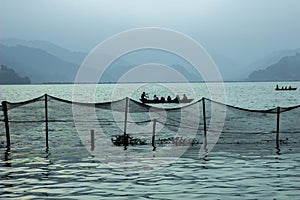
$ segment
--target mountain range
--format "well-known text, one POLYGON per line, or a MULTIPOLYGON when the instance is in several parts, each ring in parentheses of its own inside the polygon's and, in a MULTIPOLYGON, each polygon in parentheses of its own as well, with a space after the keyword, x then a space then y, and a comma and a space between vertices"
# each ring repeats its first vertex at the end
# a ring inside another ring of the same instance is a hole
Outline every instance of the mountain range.
POLYGON ((32 48, 43 50, 48 53, 70 63, 74 63, 80 65, 88 53, 76 51, 78 52, 76 52, 68 50, 50 42, 38 40, 32 40, 30 41, 13 38, 3 38, 1 39, 0 40, 0 44, 2 44, 9 47, 19 46, 23 46, 27 47, 32 48))
MULTIPOLYGON (((43 41, 28 41, 10 38, 11 39, 0 39, 0 64, 5 65, 13 69, 16 74, 30 78, 32 84, 33 83, 74 82, 76 75, 81 64, 89 53, 71 51, 49 42, 43 41)), ((300 52, 300 48, 293 50, 287 50, 275 52, 247 66, 242 66, 231 59, 219 54, 211 55, 217 65, 224 80, 231 80, 238 81, 242 80, 251 81, 276 80, 300 80, 296 74, 298 73, 298 57, 295 53, 300 52)), ((119 81, 121 77, 125 75, 136 66, 142 65, 146 63, 159 63, 175 70, 189 81, 201 81, 202 78, 188 62, 169 53, 148 50, 144 50, 123 56, 115 60, 104 73, 100 80, 102 82, 114 82, 119 81)), ((128 81, 143 81, 147 82, 152 81, 176 81, 169 73, 159 70, 149 70, 144 73, 140 73, 133 77, 128 81)))
POLYGON ((249 75, 249 80, 252 81, 295 81, 300 80, 300 55, 299 53, 295 53, 295 55, 282 57, 279 61, 271 65, 264 69, 260 69, 255 71, 249 75))
MULTIPOLYGON (((87 55, 87 53, 81 52, 73 52, 48 42, 42 41, 27 41, 16 39, 0 39, 0 64, 6 65, 12 68, 20 75, 30 77, 32 83, 70 82, 74 82, 76 75, 81 64, 87 55)), ((162 58, 161 53, 155 53, 151 52, 151 56, 147 50, 140 52, 136 55, 118 58, 112 63, 102 76, 99 81, 104 82, 116 82, 124 75, 135 67, 149 62, 152 63, 161 63, 170 66, 188 79, 194 81, 200 81, 201 79, 200 75, 195 75, 195 71, 189 66, 192 69, 187 69, 187 67, 177 64, 175 65, 173 60, 175 56, 169 55, 162 58)), ((128 81, 151 81, 152 77, 157 77, 157 71, 150 71, 149 73, 139 74, 139 76, 131 80, 125 80, 128 81)), ((169 74, 165 74, 164 79, 160 79, 160 81, 176 81, 176 79, 172 79, 169 74)), ((86 78, 83 82, 90 82, 86 78)))
POLYGON ((27 77, 22 77, 17 74, 14 70, 4 65, 1 65, 0 70, 0 84, 30 84, 31 82, 31 80, 27 77))
POLYGON ((44 50, 20 45, 14 46, 7 46, 0 44, 0 64, 9 66, 16 71, 20 75, 29 77, 33 83, 54 82, 69 82, 73 81, 76 72, 78 68, 78 64, 69 62, 64 60, 49 53, 44 50))

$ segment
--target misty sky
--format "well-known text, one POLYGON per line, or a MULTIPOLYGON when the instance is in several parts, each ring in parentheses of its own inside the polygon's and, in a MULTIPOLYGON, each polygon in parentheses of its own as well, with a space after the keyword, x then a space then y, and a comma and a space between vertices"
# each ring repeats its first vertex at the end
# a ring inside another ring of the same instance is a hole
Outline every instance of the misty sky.
POLYGON ((29 40, 46 40, 70 49, 88 52, 100 42, 110 36, 129 29, 144 27, 165 27, 185 33, 198 41, 211 54, 218 54, 241 63, 250 63, 277 50, 300 48, 300 0, 294 0, 21 0, 0 0, 0 38, 17 38, 29 40))

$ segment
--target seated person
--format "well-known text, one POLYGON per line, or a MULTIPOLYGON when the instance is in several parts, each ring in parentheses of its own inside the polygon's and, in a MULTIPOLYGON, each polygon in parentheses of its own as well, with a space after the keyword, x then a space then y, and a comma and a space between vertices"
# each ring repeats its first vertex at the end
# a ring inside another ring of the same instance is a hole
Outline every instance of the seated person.
POLYGON ((187 97, 184 93, 183 95, 183 99, 181 100, 186 101, 187 101, 188 98, 187 97))
POLYGON ((165 97, 161 97, 160 101, 163 102, 165 102, 165 97))
POLYGON ((179 94, 178 96, 177 94, 174 100, 174 102, 178 103, 180 100, 179 94))
POLYGON ((167 102, 171 102, 172 100, 170 96, 167 97, 167 102))
POLYGON ((154 94, 153 100, 158 101, 159 100, 157 96, 155 95, 154 94))
POLYGON ((148 96, 144 91, 141 96, 141 99, 144 100, 148 98, 148 96))

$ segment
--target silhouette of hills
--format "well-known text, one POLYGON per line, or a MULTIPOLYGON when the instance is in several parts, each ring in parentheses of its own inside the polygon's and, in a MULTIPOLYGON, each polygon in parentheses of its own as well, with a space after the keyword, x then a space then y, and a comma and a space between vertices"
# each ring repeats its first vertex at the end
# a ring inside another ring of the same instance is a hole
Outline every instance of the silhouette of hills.
MULTIPOLYGON (((0 43, 0 64, 4 64, 12 67, 18 73, 24 76, 27 76, 31 78, 32 83, 74 82, 78 69, 86 54, 81 52, 73 52, 48 42, 40 41, 27 41, 15 39, 1 39, 0 42, 5 43, 5 45, 0 43)), ((202 79, 197 75, 194 72, 186 68, 187 63, 171 64, 173 63, 177 63, 178 60, 174 60, 174 56, 167 55, 156 52, 157 53, 146 51, 141 52, 128 57, 121 57, 115 60, 108 68, 100 79, 100 82, 118 82, 121 77, 136 66, 146 63, 162 63, 174 69, 179 73, 185 76, 187 80, 194 81, 198 81, 202 79)), ((155 82, 157 78, 157 71, 150 71, 150 74, 140 74, 140 76, 136 76, 131 79, 130 82, 141 81, 139 80, 151 81, 151 76, 155 82)), ((162 81, 173 81, 172 77, 165 74, 161 80, 162 81)), ((85 77, 81 82, 90 82, 89 77, 85 77)))
POLYGON ((0 84, 30 84, 31 82, 31 80, 27 77, 20 77, 14 70, 10 68, 5 65, 1 65, 0 70, 0 84))
MULTIPOLYGON (((10 38, 11 39, 0 39, 0 65, 3 64, 9 66, 18 74, 29 77, 32 83, 47 83, 74 82, 77 72, 87 53, 71 51, 46 41, 28 41, 10 38)), ((252 81, 287 80, 297 80, 298 68, 287 62, 291 56, 300 51, 299 48, 294 50, 286 50, 274 52, 246 67, 241 68, 241 65, 230 59, 218 54, 213 56, 224 80, 248 80, 252 81), (286 61, 282 57, 288 56, 286 61)), ((147 63, 159 63, 168 66, 184 76, 187 81, 202 81, 202 79, 188 62, 173 55, 167 53, 148 50, 144 50, 126 55, 115 60, 104 73, 99 82, 118 82, 122 76, 130 71, 135 67, 147 63)), ((154 82, 159 80, 169 82, 176 80, 166 72, 154 70, 155 71, 148 70, 145 74, 141 73, 131 77, 130 82, 145 80, 145 82, 151 82, 151 76, 154 82)), ((86 77, 82 82, 90 82, 89 77, 86 77)))
POLYGON ((297 53, 293 56, 287 56, 283 57, 276 63, 271 65, 264 69, 257 70, 250 74, 249 76, 249 80, 252 81, 289 81, 300 80, 300 54, 298 53, 297 53))
POLYGON ((38 40, 32 40, 30 41, 13 38, 2 38, 1 40, 0 38, 0 43, 4 45, 9 47, 13 47, 19 45, 34 48, 40 49, 45 51, 65 61, 76 64, 80 65, 88 53, 76 51, 71 51, 67 49, 61 47, 50 42, 38 40))
POLYGON ((290 49, 277 51, 270 53, 271 54, 265 56, 260 59, 259 59, 246 67, 245 68, 243 71, 244 71, 244 76, 247 80, 249 78, 250 74, 251 74, 255 71, 257 71, 265 69, 271 65, 275 64, 280 61, 283 57, 296 55, 294 54, 299 53, 300 53, 300 48, 296 49, 290 49))
POLYGON ((20 75, 30 77, 32 83, 55 82, 72 82, 78 69, 79 65, 66 61, 47 52, 41 49, 21 45, 13 46, 7 46, 0 44, 0 64, 12 66, 15 71, 20 75))

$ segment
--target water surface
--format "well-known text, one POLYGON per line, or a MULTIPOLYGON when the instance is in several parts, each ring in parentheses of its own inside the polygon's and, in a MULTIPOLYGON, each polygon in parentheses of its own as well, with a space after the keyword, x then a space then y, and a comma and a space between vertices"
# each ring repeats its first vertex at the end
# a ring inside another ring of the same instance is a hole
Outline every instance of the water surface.
MULTIPOLYGON (((192 148, 184 155, 166 167, 143 172, 113 170, 108 163, 101 163, 86 150, 75 131, 69 133, 66 124, 61 124, 60 128, 54 127, 55 132, 50 131, 52 139, 49 150, 45 149, 44 128, 43 124, 32 130, 25 127, 21 135, 14 135, 12 147, 8 150, 3 143, 0 149, 0 198, 5 199, 158 199, 297 199, 300 195, 300 152, 299 143, 282 141, 278 149, 273 142, 233 144, 217 144, 207 157, 197 160, 199 145, 192 148)), ((267 109, 279 106, 286 107, 300 104, 300 94, 299 90, 275 92, 274 88, 277 83, 225 83, 226 93, 226 103, 235 106, 252 109, 267 109)), ((205 84, 192 84, 195 94, 187 89, 185 85, 172 83, 164 85, 122 84, 120 89, 116 89, 114 84, 98 85, 95 99, 83 98, 93 91, 91 85, 82 85, 82 101, 86 100, 100 102, 104 102, 129 96, 137 101, 141 92, 145 90, 150 94, 156 94, 163 97, 168 91, 170 95, 177 94, 186 94, 195 98, 210 97, 205 84)), ((15 102, 27 100, 47 93, 57 97, 72 100, 73 85, 15 85, 13 86, 0 86, 1 94, 1 100, 15 102)), ((286 86, 290 85, 300 88, 300 82, 279 83, 286 86)), ((5 142, 3 124, 0 131, 1 141, 5 142)), ((293 134, 295 138, 299 138, 299 130, 294 130, 293 134)), ((152 151, 151 147, 146 146, 142 150, 152 151)), ((242 132, 240 127, 235 131, 242 132)), ((134 169, 134 163, 130 163, 134 169)))

